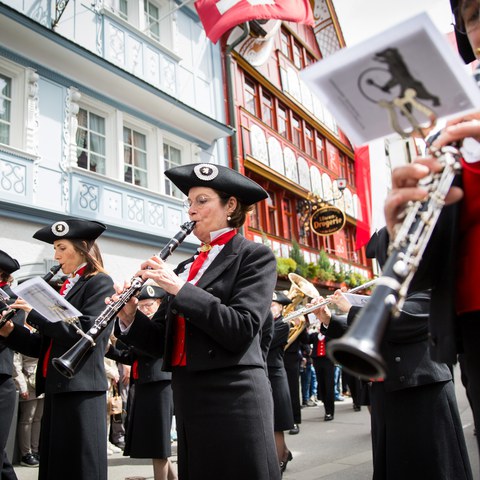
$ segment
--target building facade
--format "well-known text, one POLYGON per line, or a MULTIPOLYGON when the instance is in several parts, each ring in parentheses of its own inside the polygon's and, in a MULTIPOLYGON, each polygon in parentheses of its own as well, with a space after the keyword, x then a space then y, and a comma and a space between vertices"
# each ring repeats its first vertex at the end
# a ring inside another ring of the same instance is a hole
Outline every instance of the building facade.
MULTIPOLYGON (((192 6, 179 9, 174 0, 112 0, 85 2, 78 0, 52 2, 48 0, 10 0, 0 3, 0 196, 1 248, 19 260, 23 268, 16 275, 17 279, 44 273, 52 261, 53 251, 49 246, 32 239, 32 234, 40 227, 63 217, 77 217, 97 220, 106 223, 109 230, 99 239, 107 269, 117 281, 130 278, 143 260, 158 252, 188 218, 182 207, 183 196, 163 175, 164 169, 184 163, 214 161, 221 164, 228 162, 225 138, 233 133, 225 121, 222 72, 219 48, 206 39, 202 26, 192 6)), ((197 242, 192 235, 177 249, 171 261, 175 263, 194 252, 197 242)))
MULTIPOLYGON (((250 33, 237 26, 224 43, 223 52, 227 75, 231 74, 232 81, 230 86, 227 78, 226 92, 231 121, 237 133, 230 150, 233 165, 240 165, 244 172, 264 187, 271 196, 267 201, 257 205, 246 229, 246 236, 258 241, 267 241, 278 258, 288 258, 298 242, 301 255, 310 269, 303 269, 320 290, 335 288, 353 273, 353 277, 366 279, 372 276, 371 262, 366 259, 364 249, 355 251, 356 222, 361 214, 356 186, 353 148, 331 115, 312 94, 298 75, 302 69, 345 46, 332 4, 327 0, 315 0, 314 8, 315 27, 273 20, 259 25, 250 22, 250 33), (346 212, 347 220, 344 229, 332 235, 320 236, 303 228, 301 216, 302 206, 311 193, 346 212), (332 265, 334 276, 317 276, 315 266, 325 260, 325 253, 332 265), (337 181, 340 177, 346 180, 346 188, 340 191, 337 181)), ((288 283, 279 278, 279 286, 288 287, 288 283)))

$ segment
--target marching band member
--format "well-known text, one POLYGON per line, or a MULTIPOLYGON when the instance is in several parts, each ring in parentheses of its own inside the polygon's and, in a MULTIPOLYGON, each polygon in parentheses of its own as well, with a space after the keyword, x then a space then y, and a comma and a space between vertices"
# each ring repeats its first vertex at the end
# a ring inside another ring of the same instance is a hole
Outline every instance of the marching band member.
MULTIPOLYGON (((107 480, 106 390, 107 383, 104 365, 104 356, 109 334, 108 330, 97 341, 97 346, 88 357, 77 375, 69 379, 59 373, 51 364, 51 359, 62 356, 78 339, 78 334, 72 326, 64 322, 52 322, 38 313, 24 299, 17 299, 12 308, 20 309, 28 313, 27 320, 39 333, 34 333, 10 322, 0 330, 0 335, 6 337, 6 342, 12 349, 39 359, 36 377, 36 395, 45 392, 44 409, 41 428, 39 480, 82 480, 88 479, 107 480)), ((74 219, 66 219, 43 228, 34 233, 34 238, 53 245, 55 257, 68 277, 59 293, 83 314, 78 320, 83 331, 87 331, 105 307, 105 298, 113 293, 113 281, 104 271, 101 257, 95 241, 107 227, 98 222, 74 219)))
POLYGON ((164 357, 164 368, 171 371, 178 439, 178 471, 180 480, 202 480, 206 478, 278 480, 280 473, 273 433, 273 402, 262 350, 262 327, 270 316, 270 304, 276 280, 276 260, 271 250, 262 244, 249 241, 237 233, 253 204, 266 198, 268 194, 256 183, 232 169, 212 164, 189 164, 167 170, 165 174, 188 198, 186 205, 191 220, 196 222, 194 234, 202 243, 201 250, 174 270, 159 258, 153 257, 143 264, 137 275, 152 280, 166 291, 167 295, 152 321, 136 309, 135 299, 131 300, 119 314, 120 323, 116 328, 116 336, 152 355, 164 357))
POLYGON ((268 376, 271 384, 272 390, 274 409, 274 427, 275 439, 280 468, 282 475, 285 470, 289 461, 293 459, 292 454, 288 448, 285 441, 284 431, 292 429, 294 424, 290 393, 287 376, 284 363, 284 348, 288 340, 290 327, 288 323, 283 322, 282 311, 284 306, 293 303, 286 295, 279 291, 274 291, 271 306, 271 310, 274 320, 273 336, 267 357, 268 376))
MULTIPOLYGON (((16 388, 12 378, 13 372, 13 360, 14 352, 8 347, 3 339, 0 339, 0 449, 2 456, 0 468, 0 478, 8 480, 17 480, 17 477, 7 456, 5 449, 14 413, 16 397, 16 388)), ((13 301, 16 297, 10 287, 13 278, 11 274, 20 268, 19 262, 4 251, 0 250, 0 287, 13 301)))
MULTIPOLYGON (((428 335, 428 323, 430 304, 430 290, 416 290, 422 281, 412 284, 399 316, 393 317, 387 328, 380 350, 387 366, 387 377, 381 381, 373 381, 370 389, 373 463, 373 480, 387 480, 407 478, 422 479, 442 479, 471 480, 472 475, 451 373, 447 364, 434 362, 430 357, 428 335)), ((348 316, 333 315, 327 307, 321 307, 314 312, 322 324, 321 331, 331 338, 340 338, 362 308, 350 304, 338 289, 330 298, 330 303, 336 306, 348 316)), ((367 247, 367 256, 376 258, 382 268, 387 258, 385 242, 379 241, 386 232, 385 228, 372 236, 367 247)), ((312 303, 320 303, 316 298, 312 303)))

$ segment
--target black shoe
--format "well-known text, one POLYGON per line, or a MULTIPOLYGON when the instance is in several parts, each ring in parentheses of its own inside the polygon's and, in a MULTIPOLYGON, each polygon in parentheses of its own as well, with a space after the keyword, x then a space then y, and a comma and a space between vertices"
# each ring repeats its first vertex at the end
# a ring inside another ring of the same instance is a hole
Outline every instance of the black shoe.
POLYGON ((289 451, 287 457, 288 458, 284 461, 280 462, 280 470, 282 474, 283 476, 283 474, 286 469, 288 462, 292 460, 293 458, 291 451, 289 451))
POLYGON ((353 404, 353 410, 357 412, 360 411, 361 411, 361 406, 359 405, 353 404))
POLYGON ((298 424, 294 424, 294 426, 289 432, 290 435, 294 435, 299 433, 300 429, 298 424))
POLYGON ((331 414, 325 414, 324 419, 324 421, 330 421, 334 419, 334 416, 331 414))
POLYGON ((39 461, 40 461, 40 456, 39 452, 36 452, 32 451, 32 455, 39 461))
POLYGON ((29 452, 21 458, 20 464, 27 467, 37 467, 39 466, 39 462, 32 453, 29 452))

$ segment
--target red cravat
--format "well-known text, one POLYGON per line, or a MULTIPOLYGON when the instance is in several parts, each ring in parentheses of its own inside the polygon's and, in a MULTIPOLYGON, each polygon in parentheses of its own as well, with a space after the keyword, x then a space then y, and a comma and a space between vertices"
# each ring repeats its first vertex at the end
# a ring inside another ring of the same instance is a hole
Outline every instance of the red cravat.
POLYGON ((132 376, 134 380, 137 380, 139 378, 138 371, 138 360, 135 360, 132 365, 132 376))
POLYGON ((202 244, 200 248, 200 253, 195 259, 190 268, 190 269, 187 281, 193 280, 197 274, 201 267, 208 257, 209 252, 213 246, 218 245, 223 245, 227 243, 237 233, 236 230, 231 230, 219 236, 212 241, 208 244, 202 244))
MULTIPOLYGON (((174 333, 172 356, 172 366, 186 366, 185 343, 185 320, 183 315, 177 315, 174 333)), ((235 230, 231 230, 214 239, 210 244, 202 244, 199 255, 195 259, 190 268, 187 281, 194 279, 201 267, 205 262, 212 247, 216 245, 223 245, 227 243, 236 235, 237 231, 235 230)))

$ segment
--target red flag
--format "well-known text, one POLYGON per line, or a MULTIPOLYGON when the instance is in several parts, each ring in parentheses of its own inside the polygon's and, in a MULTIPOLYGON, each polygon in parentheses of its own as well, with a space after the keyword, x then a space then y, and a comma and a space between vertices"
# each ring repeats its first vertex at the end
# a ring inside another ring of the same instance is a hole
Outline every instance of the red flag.
POLYGON ((206 32, 207 37, 214 43, 226 32, 239 24, 256 19, 278 19, 300 23, 304 23, 309 25, 314 26, 314 20, 310 4, 310 0, 196 0, 195 4, 198 14, 206 32))
POLYGON ((355 250, 358 250, 368 242, 370 238, 371 221, 372 211, 371 184, 369 148, 367 144, 366 146, 355 148, 355 176, 357 184, 357 193, 360 206, 360 210, 357 221, 356 232, 356 243, 355 250))

